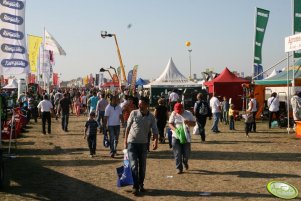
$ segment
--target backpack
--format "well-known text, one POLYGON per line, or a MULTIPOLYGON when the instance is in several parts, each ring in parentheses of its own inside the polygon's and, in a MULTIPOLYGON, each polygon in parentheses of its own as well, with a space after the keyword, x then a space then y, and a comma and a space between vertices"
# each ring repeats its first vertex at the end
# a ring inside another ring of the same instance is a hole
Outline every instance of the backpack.
POLYGON ((205 101, 198 101, 197 104, 196 112, 196 116, 204 116, 208 117, 211 116, 211 110, 207 102, 205 101))

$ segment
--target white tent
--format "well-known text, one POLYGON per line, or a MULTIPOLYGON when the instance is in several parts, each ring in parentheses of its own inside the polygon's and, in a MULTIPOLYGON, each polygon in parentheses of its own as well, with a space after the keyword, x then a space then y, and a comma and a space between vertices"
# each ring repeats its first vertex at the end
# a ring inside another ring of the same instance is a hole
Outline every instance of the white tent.
POLYGON ((172 59, 173 58, 170 58, 168 63, 163 72, 156 80, 152 82, 147 85, 144 85, 144 88, 158 88, 167 87, 165 88, 172 87, 201 87, 201 85, 193 82, 189 80, 183 75, 180 72, 175 65, 172 59))
POLYGON ((4 89, 17 89, 18 88, 18 84, 16 80, 15 79, 13 79, 9 81, 11 82, 2 88, 4 89))
POLYGON ((277 70, 275 68, 270 75, 263 79, 268 79, 277 75, 279 72, 275 71, 277 70))

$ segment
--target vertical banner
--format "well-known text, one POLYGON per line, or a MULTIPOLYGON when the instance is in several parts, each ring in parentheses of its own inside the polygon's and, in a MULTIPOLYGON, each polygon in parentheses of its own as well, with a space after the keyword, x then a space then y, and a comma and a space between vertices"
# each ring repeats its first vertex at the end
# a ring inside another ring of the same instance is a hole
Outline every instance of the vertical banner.
POLYGON ((103 73, 100 73, 100 77, 99 88, 101 88, 101 87, 104 83, 104 77, 103 73))
POLYGON ((99 74, 95 74, 95 85, 93 86, 99 86, 99 74))
POLYGON ((117 70, 117 75, 119 78, 121 83, 121 67, 118 67, 117 70))
MULTIPOLYGON (((293 16, 293 35, 298 34, 296 33, 301 33, 301 0, 293 0, 294 5, 293 6, 294 11, 293 16)), ((301 57, 301 51, 295 51, 294 54, 294 59, 300 59, 301 57)))
POLYGON ((54 52, 54 53, 58 53, 60 55, 64 55, 65 57, 66 53, 60 45, 56 40, 50 33, 45 30, 44 34, 45 38, 45 50, 50 50, 54 52))
POLYGON ((133 67, 133 71, 131 83, 131 91, 134 96, 135 89, 136 85, 135 87, 137 76, 138 65, 136 65, 133 67))
POLYGON ((0 57, 0 73, 4 75, 14 75, 21 74, 29 72, 29 66, 27 53, 26 49, 25 28, 25 0, 1 0, 0 3, 0 57))
MULTIPOLYGON (((256 21, 255 34, 255 38, 254 57, 254 64, 262 64, 262 48, 265 32, 267 25, 269 17, 269 13, 270 11, 259 8, 257 8, 256 11, 256 21)), ((257 69, 254 69, 253 74, 254 72, 253 76, 256 76, 255 71, 257 69)))
POLYGON ((33 72, 37 72, 37 65, 39 52, 40 48, 43 38, 41 37, 30 35, 28 35, 28 53, 29 61, 30 71, 33 72))
POLYGON ((53 73, 53 84, 54 86, 58 86, 58 73, 53 73))
POLYGON ((89 77, 89 84, 94 85, 94 80, 92 72, 89 77))
POLYGON ((128 85, 130 85, 132 81, 133 71, 134 70, 130 70, 128 73, 128 85))

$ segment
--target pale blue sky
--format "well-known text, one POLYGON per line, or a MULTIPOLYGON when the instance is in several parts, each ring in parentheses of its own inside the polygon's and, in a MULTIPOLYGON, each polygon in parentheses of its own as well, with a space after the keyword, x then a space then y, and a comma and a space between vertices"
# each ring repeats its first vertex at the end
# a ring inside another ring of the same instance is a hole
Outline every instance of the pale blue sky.
MULTIPOLYGON (((255 7, 270 10, 270 16, 263 45, 263 65, 265 70, 286 56, 284 49, 284 38, 292 33, 292 8, 290 0, 147 0, 89 0, 85 1, 73 0, 27 0, 26 15, 26 33, 42 36, 44 26, 57 40, 66 51, 67 56, 55 56, 56 64, 53 69, 60 74, 63 80, 67 80, 93 73, 97 73, 101 67, 120 66, 113 37, 104 39, 100 37, 100 31, 105 29, 109 33, 116 33, 125 67, 126 74, 134 65, 138 64, 138 76, 147 79, 157 78, 162 72, 171 56, 178 68, 187 78, 189 75, 189 60, 187 48, 184 43, 190 40, 192 52, 192 72, 198 75, 208 67, 213 67, 218 73, 227 66, 231 71, 235 70, 250 75, 252 71, 253 59, 254 25, 255 7), (127 28, 127 24, 132 24, 131 29, 127 28)), ((277 69, 282 68, 284 64, 277 69)))

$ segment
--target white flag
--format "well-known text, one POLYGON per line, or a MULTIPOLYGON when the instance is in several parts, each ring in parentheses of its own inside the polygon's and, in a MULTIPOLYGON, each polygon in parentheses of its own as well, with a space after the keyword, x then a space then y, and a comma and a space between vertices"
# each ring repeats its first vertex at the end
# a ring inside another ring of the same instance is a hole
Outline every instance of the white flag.
POLYGON ((66 55, 66 53, 63 49, 50 33, 48 33, 45 29, 45 50, 50 50, 61 55, 66 55))
POLYGON ((25 31, 25 0, 6 1, 2 0, 0 2, 0 49, 0 74, 9 75, 14 75, 21 74, 29 72, 29 66, 27 52, 26 48, 25 31))

